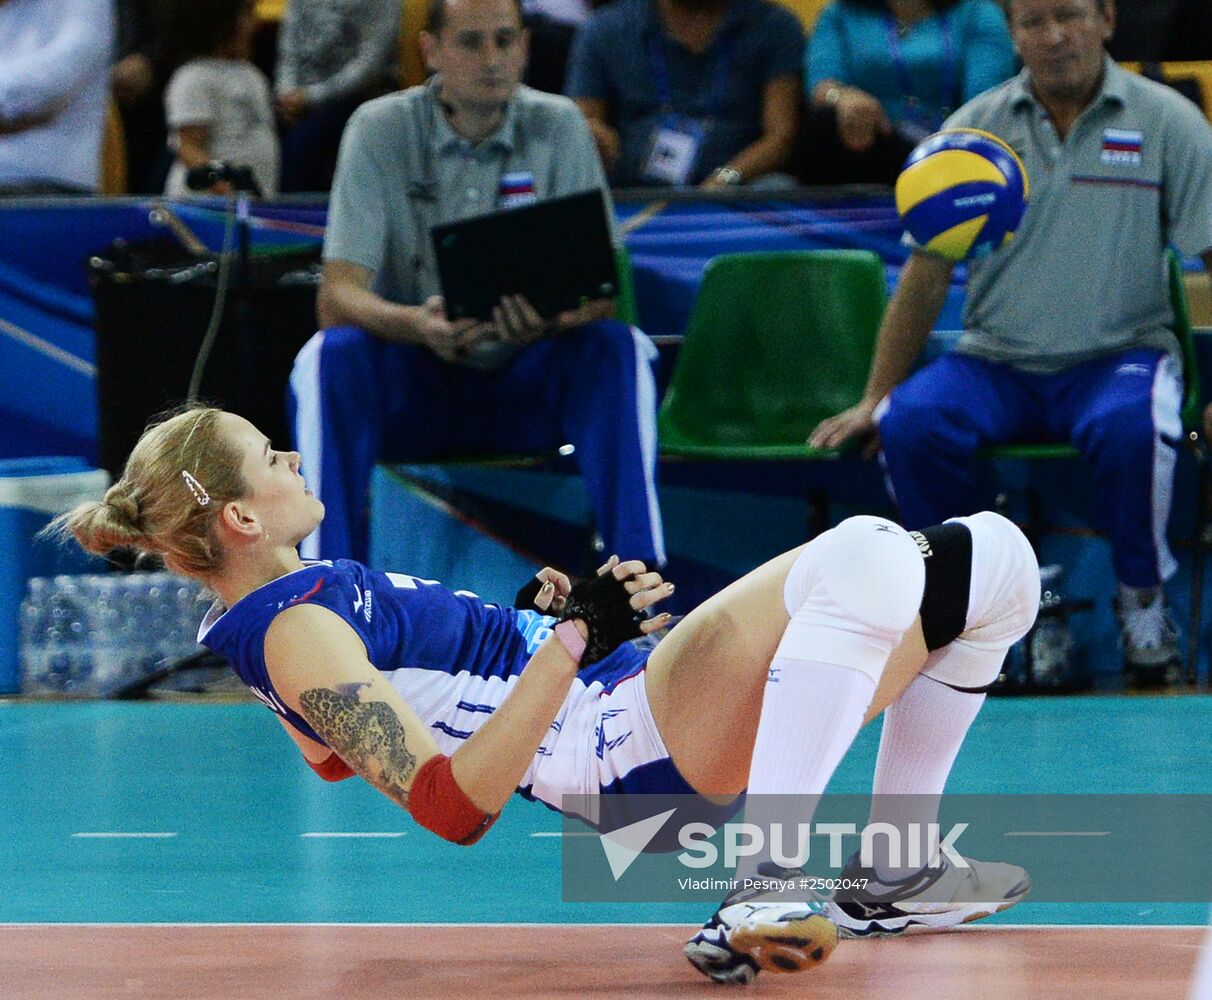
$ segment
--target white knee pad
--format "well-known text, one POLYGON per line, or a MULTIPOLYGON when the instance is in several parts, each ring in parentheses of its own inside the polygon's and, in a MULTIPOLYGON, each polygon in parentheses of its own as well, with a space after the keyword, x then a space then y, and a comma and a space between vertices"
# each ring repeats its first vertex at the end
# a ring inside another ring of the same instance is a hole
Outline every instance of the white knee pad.
POLYGON ((969 605, 964 631, 949 645, 932 653, 922 673, 956 688, 982 688, 996 680, 1008 649, 1028 632, 1035 622, 1040 601, 1040 581, 1038 560, 1026 537, 1012 522, 994 512, 981 512, 972 516, 956 519, 968 527, 972 536, 973 548, 969 605))
POLYGON ((925 580, 924 560, 915 542, 903 528, 880 517, 860 516, 849 519, 814 539, 798 556, 784 584, 784 603, 791 618, 776 655, 781 658, 838 664, 867 673, 877 684, 889 655, 915 620, 920 608, 925 580))

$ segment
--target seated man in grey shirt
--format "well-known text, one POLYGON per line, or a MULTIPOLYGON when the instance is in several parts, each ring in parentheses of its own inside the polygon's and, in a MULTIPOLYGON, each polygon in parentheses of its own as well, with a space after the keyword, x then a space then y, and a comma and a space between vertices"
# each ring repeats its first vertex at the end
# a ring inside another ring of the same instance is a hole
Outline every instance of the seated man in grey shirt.
POLYGON ((613 302, 594 302, 556 317, 540 317, 522 297, 502 300, 491 322, 447 321, 430 238, 431 226, 539 199, 607 188, 587 124, 571 100, 520 86, 528 45, 516 0, 434 0, 421 48, 435 75, 428 84, 365 103, 351 118, 343 137, 330 206, 318 307, 321 330, 299 353, 291 379, 296 445, 308 458, 310 483, 328 510, 322 528, 302 545, 304 556, 367 558, 367 486, 376 460, 416 460, 459 453, 552 451, 566 442, 573 444, 600 533, 610 552, 660 565, 665 553, 655 491, 656 397, 651 364, 655 351, 643 333, 612 319, 613 302))
POLYGON ((1183 394, 1181 366, 1166 282, 1166 245, 1201 255, 1212 270, 1212 130, 1194 105, 1175 91, 1122 70, 1104 52, 1114 24, 1110 0, 1009 0, 1011 35, 1026 68, 1019 76, 963 105, 945 125, 975 127, 999 135, 1019 153, 1029 173, 1031 200, 1022 225, 1011 244, 970 265, 963 336, 955 350, 908 376, 946 297, 953 265, 927 253, 915 252, 905 268, 883 323, 864 401, 817 427, 809 441, 816 446, 835 446, 878 427, 890 485, 906 527, 917 528, 974 509, 973 453, 983 444, 1028 441, 1071 441, 1088 460, 1109 525, 1125 661, 1129 679, 1145 687, 1175 678, 1179 661, 1177 638, 1164 607, 1161 585, 1177 568, 1166 541, 1183 394))

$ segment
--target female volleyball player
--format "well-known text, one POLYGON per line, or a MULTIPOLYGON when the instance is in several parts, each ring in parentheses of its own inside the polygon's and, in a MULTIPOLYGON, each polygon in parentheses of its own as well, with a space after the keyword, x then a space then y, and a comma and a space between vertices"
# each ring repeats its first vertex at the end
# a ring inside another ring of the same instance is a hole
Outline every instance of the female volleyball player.
MULTIPOLYGON (((1010 522, 987 512, 912 535, 882 518, 856 517, 759 567, 694 610, 649 652, 626 640, 663 627, 668 616, 641 618, 674 588, 640 563, 611 559, 593 581, 576 584, 552 568, 540 572, 515 610, 427 581, 342 560, 304 564, 295 548, 320 522, 324 508, 305 486, 298 454, 278 452, 246 419, 216 410, 194 407, 147 430, 103 501, 82 505, 57 522, 93 553, 124 545, 162 555, 169 569, 199 579, 219 596, 200 628, 201 641, 230 658, 237 673, 277 716, 313 769, 332 781, 358 773, 429 829, 456 843, 475 843, 515 791, 561 809, 563 796, 658 792, 734 797, 743 791, 818 796, 864 721, 888 707, 876 770, 876 802, 913 800, 928 814, 1008 646, 1029 629, 1039 602, 1038 567, 1028 543, 1010 522)), ((1022 899, 1028 884, 1021 868, 980 862, 925 871, 877 868, 860 905, 823 901, 771 902, 743 892, 730 897, 685 950, 694 965, 719 982, 748 982, 761 967, 784 971, 810 967, 828 956, 841 928, 855 934, 897 932, 912 924, 943 926, 995 912, 1022 899)), ((938 815, 906 815, 902 807, 896 822, 936 822, 938 815)), ((750 873, 766 872, 761 858, 750 860, 750 873)))

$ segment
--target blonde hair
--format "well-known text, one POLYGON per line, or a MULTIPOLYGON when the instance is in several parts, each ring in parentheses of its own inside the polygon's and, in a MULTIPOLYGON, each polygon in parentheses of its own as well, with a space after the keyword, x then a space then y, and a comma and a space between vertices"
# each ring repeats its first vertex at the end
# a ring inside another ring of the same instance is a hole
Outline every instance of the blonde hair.
POLYGON ((121 546, 162 556, 169 569, 185 576, 206 577, 222 567, 223 554, 215 533, 216 521, 225 503, 244 497, 248 491, 240 470, 241 456, 218 430, 219 409, 194 405, 162 416, 145 430, 128 459, 122 477, 108 489, 103 500, 84 503, 53 521, 47 530, 72 537, 87 551, 101 555, 121 546))

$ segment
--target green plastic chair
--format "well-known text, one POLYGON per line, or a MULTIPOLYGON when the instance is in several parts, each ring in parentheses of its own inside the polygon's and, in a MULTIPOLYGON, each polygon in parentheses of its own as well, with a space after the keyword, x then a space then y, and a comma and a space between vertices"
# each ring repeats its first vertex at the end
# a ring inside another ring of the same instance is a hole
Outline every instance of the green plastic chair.
POLYGON ((672 378, 658 415, 660 449, 663 456, 724 460, 801 460, 839 457, 840 451, 810 448, 805 439, 818 422, 858 402, 865 387, 879 325, 888 299, 884 264, 876 254, 862 250, 733 253, 712 259, 704 271, 672 378))
POLYGON ((625 245, 619 244, 615 251, 615 260, 618 282, 616 301, 616 317, 622 322, 632 325, 638 324, 638 312, 634 286, 633 270, 629 251, 625 245))

